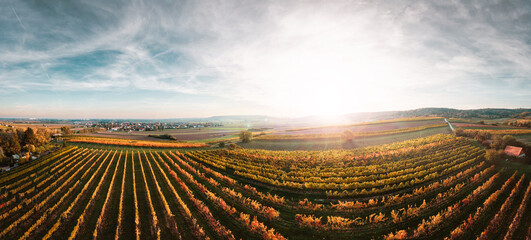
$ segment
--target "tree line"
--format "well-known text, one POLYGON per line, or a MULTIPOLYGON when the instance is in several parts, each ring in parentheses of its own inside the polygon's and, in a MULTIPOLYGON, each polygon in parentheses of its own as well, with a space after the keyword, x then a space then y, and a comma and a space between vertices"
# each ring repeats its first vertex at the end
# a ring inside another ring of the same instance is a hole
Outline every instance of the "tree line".
POLYGON ((18 154, 23 151, 28 152, 42 152, 48 149, 43 145, 49 144, 50 138, 54 133, 54 131, 49 129, 43 128, 34 129, 34 128, 29 127, 25 129, 19 128, 14 128, 0 131, 0 160, 4 161, 4 158, 9 157, 15 154, 18 154))

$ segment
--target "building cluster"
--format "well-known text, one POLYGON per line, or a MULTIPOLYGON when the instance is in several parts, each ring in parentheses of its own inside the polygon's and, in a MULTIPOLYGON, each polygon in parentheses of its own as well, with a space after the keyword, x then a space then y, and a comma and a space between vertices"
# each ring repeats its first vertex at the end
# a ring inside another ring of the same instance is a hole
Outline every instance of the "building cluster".
POLYGON ((105 129, 109 131, 155 131, 167 129, 184 129, 197 128, 218 127, 223 125, 221 123, 207 122, 144 122, 122 121, 105 121, 97 123, 94 127, 100 127, 105 129))

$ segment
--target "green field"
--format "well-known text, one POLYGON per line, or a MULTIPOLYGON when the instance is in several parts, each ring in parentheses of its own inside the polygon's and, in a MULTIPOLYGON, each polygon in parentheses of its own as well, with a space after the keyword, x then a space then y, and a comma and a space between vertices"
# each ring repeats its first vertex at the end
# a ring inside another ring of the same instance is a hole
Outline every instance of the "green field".
POLYGON ((519 141, 526 144, 527 145, 531 145, 531 134, 527 134, 523 135, 515 135, 514 137, 519 141))

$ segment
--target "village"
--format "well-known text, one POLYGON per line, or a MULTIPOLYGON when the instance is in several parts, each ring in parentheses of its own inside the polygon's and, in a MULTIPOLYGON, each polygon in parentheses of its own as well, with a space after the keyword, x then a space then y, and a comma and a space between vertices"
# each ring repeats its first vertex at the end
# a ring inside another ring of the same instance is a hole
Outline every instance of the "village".
POLYGON ((92 127, 96 127, 103 128, 109 131, 158 131, 166 129, 184 129, 197 128, 218 127, 223 125, 221 123, 203 122, 152 122, 130 121, 102 121, 93 125, 92 127))

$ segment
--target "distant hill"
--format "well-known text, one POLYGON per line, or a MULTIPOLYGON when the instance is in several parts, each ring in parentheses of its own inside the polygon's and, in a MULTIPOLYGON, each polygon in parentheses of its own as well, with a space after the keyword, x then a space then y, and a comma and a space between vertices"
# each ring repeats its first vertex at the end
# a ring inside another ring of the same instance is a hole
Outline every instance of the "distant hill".
POLYGON ((338 115, 323 121, 323 117, 315 116, 310 116, 301 118, 285 119, 284 122, 289 122, 293 124, 299 124, 311 126, 322 125, 347 124, 361 122, 367 122, 400 118, 425 117, 467 118, 482 118, 486 119, 509 118, 524 118, 530 115, 531 109, 510 109, 492 108, 480 109, 464 110, 448 108, 421 108, 413 110, 397 111, 371 112, 364 112, 338 115))
POLYGON ((419 109, 404 111, 395 112, 393 115, 396 117, 403 117, 426 116, 437 116, 451 118, 484 118, 488 119, 520 117, 528 115, 531 109, 513 109, 491 108, 481 109, 463 110, 448 108, 421 108, 419 109))

